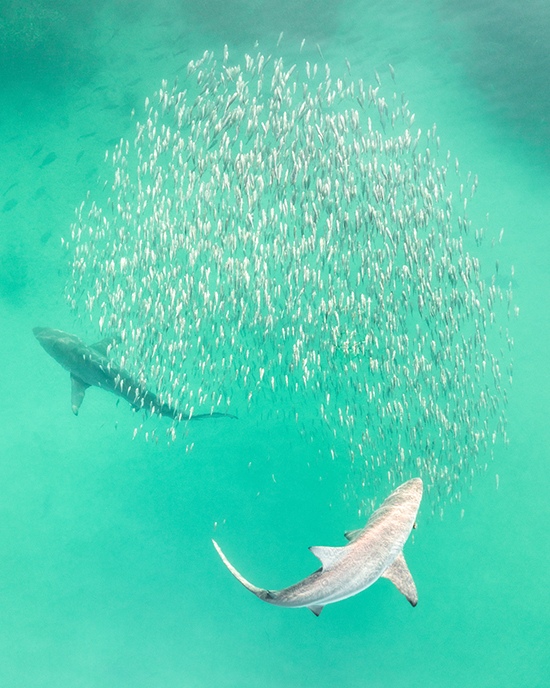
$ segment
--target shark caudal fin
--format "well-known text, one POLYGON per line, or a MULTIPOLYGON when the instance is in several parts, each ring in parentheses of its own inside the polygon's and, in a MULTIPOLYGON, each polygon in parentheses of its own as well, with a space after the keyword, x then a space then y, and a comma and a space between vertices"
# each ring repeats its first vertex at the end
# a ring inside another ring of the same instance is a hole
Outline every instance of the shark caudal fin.
POLYGON ((217 412, 211 412, 209 413, 204 413, 194 414, 191 416, 185 417, 185 415, 182 416, 182 420, 205 420, 215 418, 223 418, 238 419, 237 416, 229 413, 217 412))
POLYGON ((272 598, 272 593, 268 590, 256 587, 244 578, 232 565, 228 560, 219 546, 216 541, 212 539, 212 542, 215 548, 223 562, 236 579, 246 588, 262 600, 268 600, 272 598))
POLYGON ((418 599, 417 591, 414 581, 406 563, 402 551, 390 566, 383 572, 381 576, 390 580, 407 599, 413 607, 417 605, 418 599))

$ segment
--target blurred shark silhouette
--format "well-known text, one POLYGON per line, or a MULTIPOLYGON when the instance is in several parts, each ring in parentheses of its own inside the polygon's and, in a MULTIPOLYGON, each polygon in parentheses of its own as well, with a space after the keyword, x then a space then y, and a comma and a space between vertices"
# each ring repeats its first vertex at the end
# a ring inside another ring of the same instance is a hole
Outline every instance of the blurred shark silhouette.
POLYGON ((137 410, 143 410, 177 420, 201 420, 209 418, 227 417, 236 418, 229 414, 217 412, 196 414, 186 414, 159 400, 155 394, 149 391, 107 355, 114 343, 114 339, 106 339, 89 346, 77 337, 57 329, 36 326, 32 331, 44 349, 70 373, 71 385, 71 401, 73 413, 77 416, 87 389, 92 385, 113 393, 129 402, 137 410))

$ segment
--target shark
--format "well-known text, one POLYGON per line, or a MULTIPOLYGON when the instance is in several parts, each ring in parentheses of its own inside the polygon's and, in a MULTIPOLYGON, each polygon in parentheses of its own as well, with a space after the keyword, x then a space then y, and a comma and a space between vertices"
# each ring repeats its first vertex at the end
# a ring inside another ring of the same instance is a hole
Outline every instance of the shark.
POLYGON ((126 400, 136 410, 143 410, 177 420, 201 420, 209 418, 227 417, 236 418, 229 414, 218 412, 195 414, 186 414, 165 403, 132 376, 122 367, 108 356, 115 342, 111 337, 88 346, 78 337, 58 329, 46 327, 34 327, 33 333, 46 352, 70 373, 71 387, 71 403, 73 413, 77 416, 87 389, 92 386, 106 390, 126 400))
POLYGON ((371 516, 363 528, 344 533, 349 543, 340 547, 316 546, 308 548, 321 562, 321 568, 297 583, 281 590, 270 590, 257 587, 245 579, 228 560, 216 541, 211 541, 226 567, 241 584, 260 599, 270 604, 292 608, 307 607, 318 617, 325 605, 343 600, 361 592, 381 578, 389 578, 414 608, 418 601, 416 586, 405 561, 402 550, 415 524, 423 490, 423 484, 421 478, 412 478, 395 489, 371 516))

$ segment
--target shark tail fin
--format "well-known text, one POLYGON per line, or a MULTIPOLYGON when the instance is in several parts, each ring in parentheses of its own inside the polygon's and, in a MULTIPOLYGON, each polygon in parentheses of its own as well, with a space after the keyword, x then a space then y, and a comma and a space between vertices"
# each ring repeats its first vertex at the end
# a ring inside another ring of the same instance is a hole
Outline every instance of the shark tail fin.
POLYGON ((407 599, 413 607, 417 605, 418 599, 417 591, 414 581, 406 563, 402 551, 391 565, 382 573, 382 577, 388 578, 407 599))
POLYGON ((273 598, 272 592, 255 586, 245 579, 228 560, 219 546, 216 541, 212 539, 212 542, 215 548, 223 562, 236 579, 246 588, 261 599, 268 601, 268 600, 273 598))

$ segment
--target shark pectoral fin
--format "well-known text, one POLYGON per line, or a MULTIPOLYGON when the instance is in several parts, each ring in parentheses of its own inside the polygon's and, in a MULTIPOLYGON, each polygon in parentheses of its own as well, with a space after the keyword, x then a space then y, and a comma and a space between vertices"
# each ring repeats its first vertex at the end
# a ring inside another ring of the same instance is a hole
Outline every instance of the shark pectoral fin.
POLYGON ((416 606, 418 599, 417 591, 414 581, 406 563, 402 551, 391 565, 385 570, 382 576, 390 580, 407 599, 412 606, 416 606))
POLYGON ((307 607, 317 616, 319 616, 323 609, 324 608, 323 605, 311 605, 307 607))
POLYGON ((321 561, 323 570, 330 569, 333 565, 339 561, 343 553, 344 547, 313 546, 308 549, 321 561))
POLYGON ((343 534, 348 541, 352 542, 360 535, 363 530, 362 528, 360 529, 353 530, 349 531, 347 531, 343 534))
POLYGON ((75 415, 78 415, 78 412, 84 398, 86 389, 91 386, 84 382, 79 378, 72 374, 70 375, 71 381, 71 400, 72 410, 75 415))

